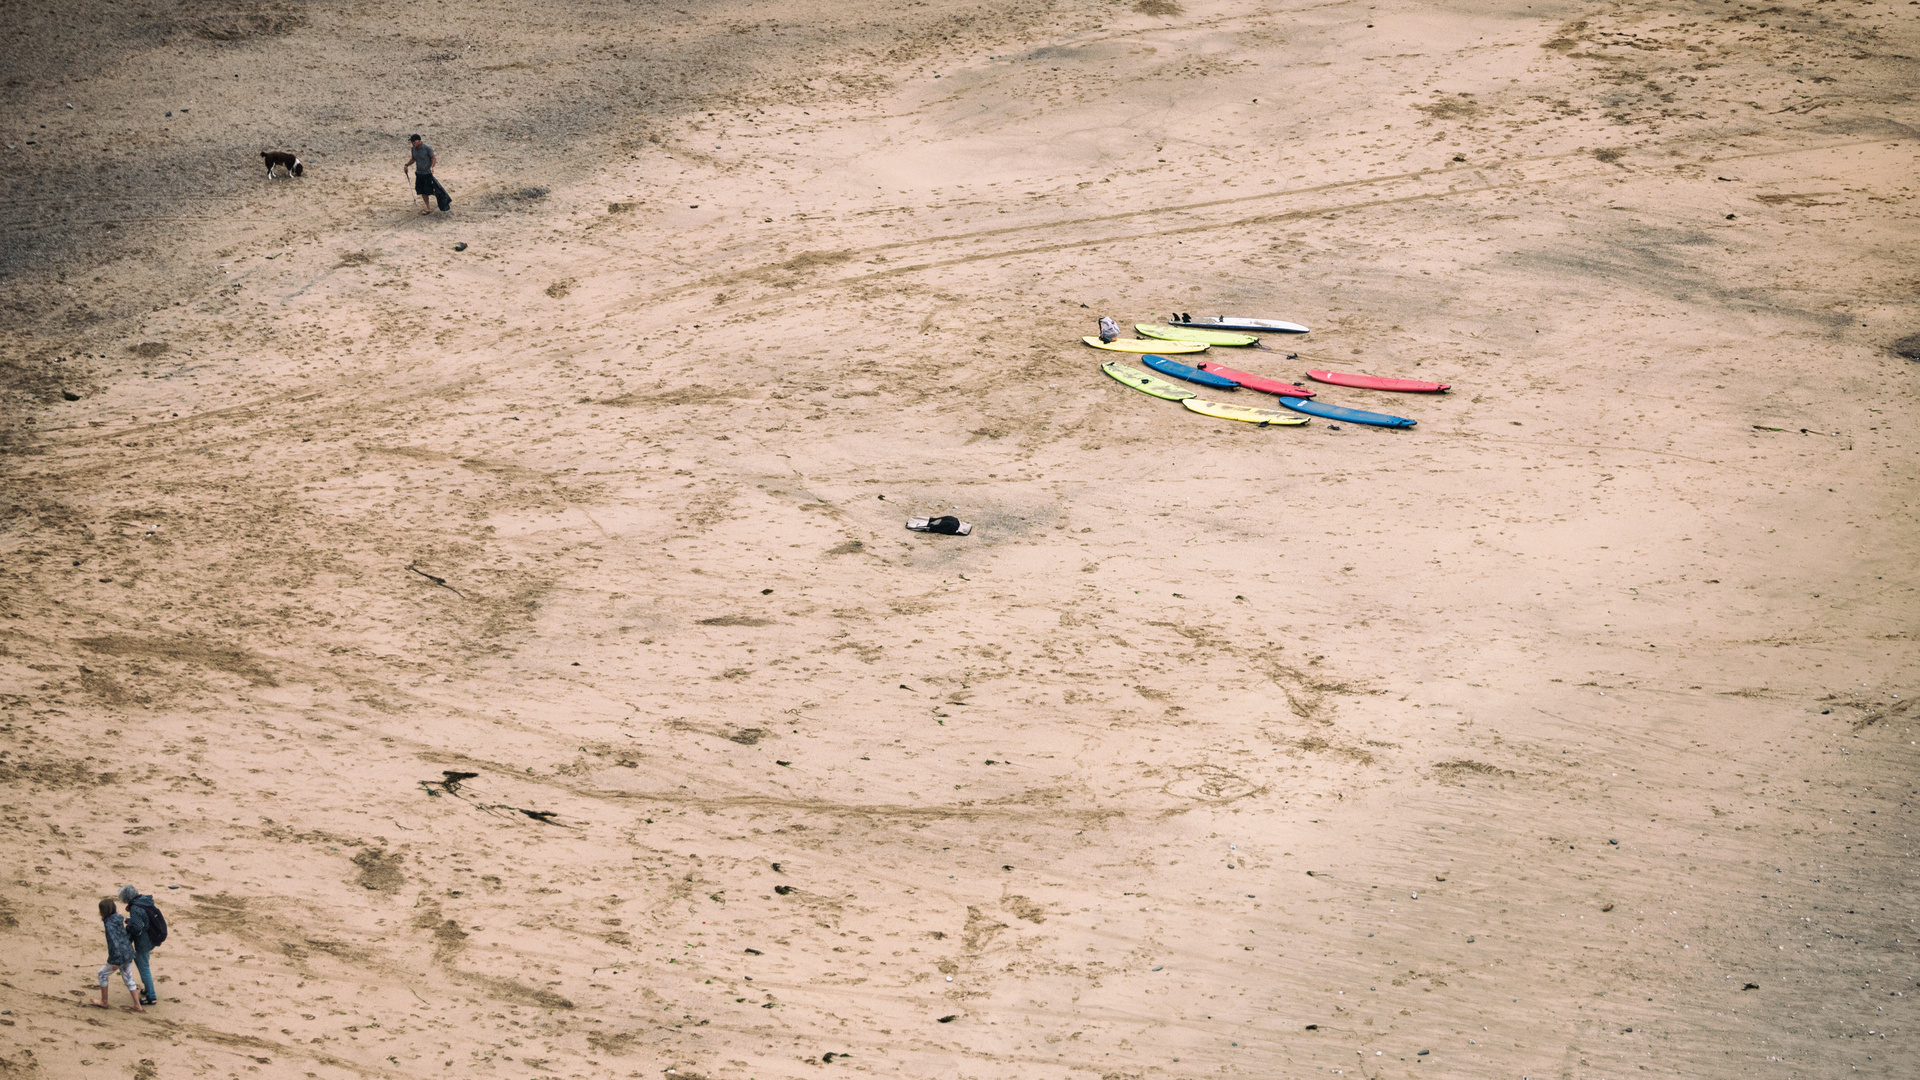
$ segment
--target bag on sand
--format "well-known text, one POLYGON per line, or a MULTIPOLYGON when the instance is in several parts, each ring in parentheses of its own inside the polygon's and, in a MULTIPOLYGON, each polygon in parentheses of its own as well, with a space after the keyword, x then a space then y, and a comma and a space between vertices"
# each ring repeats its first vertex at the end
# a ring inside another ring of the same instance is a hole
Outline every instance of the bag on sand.
POLYGON ((440 211, 444 213, 449 210, 451 202, 450 195, 444 186, 438 181, 437 177, 431 177, 432 189, 440 211))
POLYGON ((906 528, 913 531, 962 536, 969 535, 973 525, 950 515, 924 518, 910 518, 906 523, 906 528))

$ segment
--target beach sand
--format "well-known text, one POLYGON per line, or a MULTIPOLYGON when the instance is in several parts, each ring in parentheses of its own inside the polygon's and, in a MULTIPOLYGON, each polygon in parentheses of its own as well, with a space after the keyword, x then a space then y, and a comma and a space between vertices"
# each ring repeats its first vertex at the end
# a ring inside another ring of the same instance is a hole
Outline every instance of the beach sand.
POLYGON ((16 7, 5 69, 0 705, 0 1076, 923 1078, 1914 1076, 1914 957, 1916 436, 1918 7, 1891 3, 916 3, 203 3, 16 7), (1321 388, 1321 400, 1415 417, 1412 430, 1213 421, 1107 380, 1081 336, 1178 312, 1296 319, 1313 332, 1208 358, 1294 382, 1316 367, 1450 382, 1445 396, 1321 388), (94 902, 129 881, 156 895, 173 935, 153 956, 163 1002, 144 1016, 85 1008, 103 949, 94 902), (400 169, 412 131, 436 147, 453 212, 424 218, 400 169), (906 517, 953 512, 976 526, 967 538, 906 532, 906 517), (305 176, 266 181, 260 150, 298 151, 305 176))

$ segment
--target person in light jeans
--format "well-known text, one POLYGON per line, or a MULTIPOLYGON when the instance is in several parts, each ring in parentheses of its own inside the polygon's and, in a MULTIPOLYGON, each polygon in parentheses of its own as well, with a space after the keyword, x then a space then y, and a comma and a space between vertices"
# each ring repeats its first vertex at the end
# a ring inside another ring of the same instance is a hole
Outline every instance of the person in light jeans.
POLYGON ((141 894, 136 886, 126 885, 119 890, 120 901, 127 906, 126 929, 134 950, 134 960, 144 988, 143 1003, 149 1005, 158 1003, 156 985, 152 975, 149 958, 153 945, 150 938, 148 911, 155 909, 151 894, 141 894))

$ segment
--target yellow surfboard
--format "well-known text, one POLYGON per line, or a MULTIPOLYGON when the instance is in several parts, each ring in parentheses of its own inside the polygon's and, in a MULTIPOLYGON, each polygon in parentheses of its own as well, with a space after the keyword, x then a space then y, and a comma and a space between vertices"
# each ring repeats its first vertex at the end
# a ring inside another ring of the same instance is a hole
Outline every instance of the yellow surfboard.
POLYGON ((1112 351, 1142 354, 1179 354, 1203 352, 1210 348, 1207 343, 1201 342, 1140 340, 1136 339, 1121 339, 1110 342, 1103 342, 1097 337, 1090 336, 1082 338, 1085 343, 1096 348, 1112 351))
POLYGON ((1181 401, 1195 397, 1195 392, 1146 372, 1115 362, 1102 363, 1102 371, 1116 380, 1144 393, 1163 399, 1181 401))
POLYGON ((1215 402, 1195 397, 1182 399, 1182 404, 1191 411, 1216 418, 1248 422, 1263 426, 1297 426, 1307 422, 1306 418, 1284 410, 1264 409, 1244 405, 1215 402))
POLYGON ((1136 332, 1144 337, 1179 342, 1199 342, 1211 345, 1230 346, 1246 346, 1258 344, 1260 340, 1256 335, 1153 324, 1135 324, 1136 332))

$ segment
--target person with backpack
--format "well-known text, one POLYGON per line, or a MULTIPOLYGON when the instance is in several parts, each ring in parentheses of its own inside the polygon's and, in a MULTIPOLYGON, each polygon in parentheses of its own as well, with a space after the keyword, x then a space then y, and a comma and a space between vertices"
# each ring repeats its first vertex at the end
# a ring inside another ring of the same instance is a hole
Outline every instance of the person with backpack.
POLYGON ((155 1005, 158 1000, 149 960, 150 950, 166 941, 167 927, 164 919, 150 894, 141 894, 135 886, 125 885, 119 891, 119 899, 127 906, 126 929, 134 951, 133 958, 144 988, 143 1005, 155 1005))

